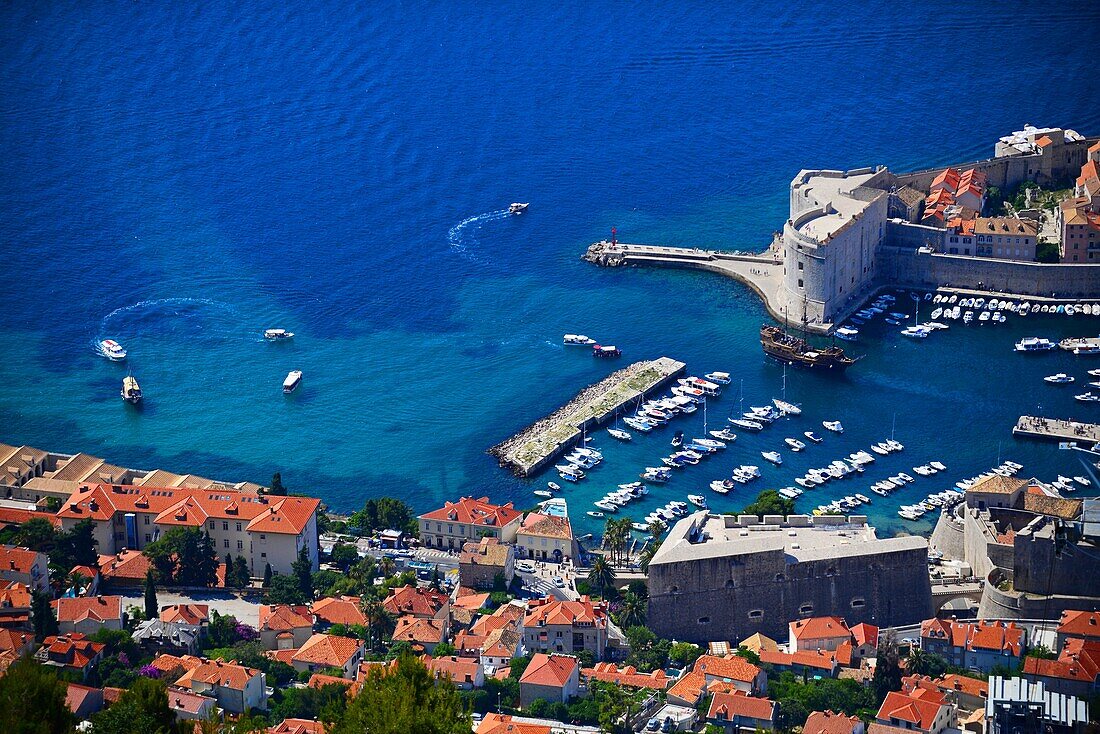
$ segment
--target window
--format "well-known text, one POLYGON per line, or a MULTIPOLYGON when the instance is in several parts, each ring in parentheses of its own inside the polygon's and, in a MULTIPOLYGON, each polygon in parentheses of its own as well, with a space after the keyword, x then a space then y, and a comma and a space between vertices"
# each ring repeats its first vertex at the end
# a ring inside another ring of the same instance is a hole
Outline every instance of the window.
POLYGON ((809 614, 813 613, 814 608, 811 603, 805 603, 800 606, 799 611, 800 614, 809 614))
POLYGON ((267 556, 266 552, 262 552, 261 554, 261 558, 266 558, 267 556))
POLYGON ((260 537, 261 540, 266 540, 266 534, 261 534, 260 537))
POLYGON ((214 530, 215 526, 215 522, 211 519, 208 524, 208 529, 210 530, 214 530))
POLYGON ((864 598, 857 597, 852 599, 850 606, 854 609, 862 608, 866 606, 866 602, 864 598))
POLYGON ((237 532, 241 532, 242 530, 242 523, 238 522, 236 524, 236 530, 237 532))
POLYGON ((145 542, 151 542, 151 534, 147 533, 146 533, 144 537, 145 537, 145 542))
POLYGON ((749 619, 762 619, 764 615, 764 610, 760 609, 751 610, 748 614, 749 619))
POLYGON ((700 617, 698 620, 698 624, 703 625, 710 624, 711 620, 709 616, 703 616, 705 617, 700 617))
POLYGON ((237 549, 242 551, 243 547, 243 541, 239 540, 237 540, 237 549))
POLYGON ((148 516, 144 516, 144 523, 145 525, 149 525, 150 523, 150 517, 148 516))
POLYGON ((797 284, 798 287, 800 288, 804 287, 803 279, 798 279, 797 284))
POLYGON ((735 583, 733 579, 730 579, 725 582, 725 588, 730 589, 736 588, 735 587, 735 583))
POLYGON ((784 575, 781 573, 777 573, 775 576, 775 581, 778 582, 783 582, 784 580, 784 575))
POLYGON ((223 521, 222 526, 223 524, 223 531, 228 531, 229 528, 228 523, 227 521, 223 521))
POLYGON ((802 262, 798 262, 798 270, 800 271, 804 270, 804 263, 802 262))
POLYGON ((230 546, 229 540, 228 539, 224 539, 223 543, 225 548, 229 548, 230 546))

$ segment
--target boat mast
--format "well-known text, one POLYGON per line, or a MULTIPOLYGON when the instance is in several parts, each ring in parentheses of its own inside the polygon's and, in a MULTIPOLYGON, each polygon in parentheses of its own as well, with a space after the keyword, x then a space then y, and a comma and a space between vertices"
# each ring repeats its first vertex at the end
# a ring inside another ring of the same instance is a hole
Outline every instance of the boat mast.
POLYGON ((896 425, 896 410, 893 415, 892 427, 891 432, 891 440, 894 440, 894 437, 896 425))

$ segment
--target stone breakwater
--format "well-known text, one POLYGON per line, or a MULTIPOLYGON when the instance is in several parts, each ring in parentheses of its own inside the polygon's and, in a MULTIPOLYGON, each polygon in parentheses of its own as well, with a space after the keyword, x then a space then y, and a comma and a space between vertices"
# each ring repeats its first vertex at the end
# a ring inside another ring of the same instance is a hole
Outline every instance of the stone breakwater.
POLYGON ((572 447, 580 441, 583 431, 596 427, 612 418, 625 406, 635 403, 683 372, 685 364, 667 357, 662 357, 655 360, 634 363, 583 389, 564 406, 489 449, 488 453, 497 458, 501 466, 521 477, 527 477, 542 470, 567 449, 572 447))

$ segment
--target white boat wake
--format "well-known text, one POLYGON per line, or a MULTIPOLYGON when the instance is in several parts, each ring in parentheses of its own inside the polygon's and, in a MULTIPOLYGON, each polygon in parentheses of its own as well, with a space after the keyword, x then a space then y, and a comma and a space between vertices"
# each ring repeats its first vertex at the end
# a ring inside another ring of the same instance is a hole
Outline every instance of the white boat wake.
POLYGON ((508 209, 503 209, 468 217, 449 229, 448 234, 448 242, 452 251, 470 261, 481 264, 487 264, 488 260, 479 253, 480 240, 477 235, 484 223, 506 219, 509 215, 508 209))
POLYGON ((170 329, 185 328, 189 336, 201 335, 219 338, 237 338, 253 340, 256 336, 241 326, 237 309, 231 305, 209 299, 176 297, 163 299, 152 299, 117 308, 101 319, 92 345, 97 354, 102 354, 101 341, 108 338, 128 340, 145 332, 163 329, 167 322, 170 329), (180 321, 185 322, 181 327, 180 321))

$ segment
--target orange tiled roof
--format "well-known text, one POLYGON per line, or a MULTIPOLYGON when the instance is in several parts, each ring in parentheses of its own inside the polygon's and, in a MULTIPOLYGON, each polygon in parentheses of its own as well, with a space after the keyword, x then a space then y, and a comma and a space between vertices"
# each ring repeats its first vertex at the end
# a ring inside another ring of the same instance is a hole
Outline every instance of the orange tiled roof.
POLYGON ((67 687, 66 702, 69 710, 75 713, 79 711, 89 697, 97 698, 102 696, 102 690, 98 688, 72 683, 68 683, 67 687))
POLYGON ((25 584, 18 582, 11 582, 0 588, 0 611, 16 609, 29 609, 31 605, 31 595, 29 587, 25 584))
POLYGON ((1053 140, 1048 136, 1044 135, 1038 139, 1035 143, 1037 147, 1044 148, 1052 144, 1053 144, 1053 140))
POLYGON ((257 670, 245 667, 232 662, 225 662, 220 660, 210 661, 202 660, 199 664, 188 670, 184 674, 176 683, 184 687, 190 687, 193 682, 200 682, 213 686, 217 686, 233 690, 244 690, 250 680, 261 673, 257 670))
POLYGON ((58 622, 66 622, 73 623, 89 619, 102 622, 110 620, 121 620, 122 611, 121 596, 96 596, 94 597, 64 597, 50 602, 54 608, 58 622))
POLYGON ((0 571, 14 571, 21 574, 29 574, 40 554, 27 548, 8 545, 0 545, 0 571))
POLYGON ((202 659, 191 655, 177 656, 169 654, 161 654, 154 658, 151 665, 161 671, 167 673, 179 669, 185 672, 194 668, 203 663, 202 659))
POLYGON ((569 518, 545 515, 538 513, 530 513, 523 521, 519 533, 529 535, 567 540, 573 538, 569 518))
POLYGON ((1023 672, 1029 675, 1073 681, 1080 681, 1092 684, 1100 673, 1100 640, 1073 638, 1068 638, 1056 661, 1029 657, 1025 658, 1023 672))
POLYGON ((446 595, 429 589, 423 589, 415 586, 407 585, 403 587, 392 589, 389 596, 384 600, 383 606, 394 615, 412 615, 428 617, 433 617, 450 601, 446 595))
POLYGON ((627 666, 621 669, 609 662, 598 663, 592 668, 582 669, 582 673, 588 678, 627 687, 660 690, 667 688, 670 680, 663 670, 658 669, 650 673, 640 673, 632 666, 627 666))
POLYGON ((396 641, 404 640, 416 644, 439 644, 443 639, 443 624, 441 620, 408 616, 398 617, 392 639, 396 641))
POLYGON ((794 653, 788 653, 780 651, 765 651, 759 653, 761 662, 781 667, 790 667, 799 666, 831 671, 836 667, 838 661, 832 652, 823 650, 805 651, 798 651, 794 653))
POLYGON ((343 668, 363 647, 363 643, 357 639, 333 635, 321 634, 313 634, 294 655, 292 659, 296 662, 322 664, 330 667, 343 668))
POLYGON ((259 629, 281 632, 304 628, 312 629, 313 623, 312 617, 309 607, 304 605, 261 605, 259 609, 259 629))
POLYGON ((455 683, 468 683, 472 684, 476 682, 478 673, 481 672, 481 664, 476 660, 454 656, 448 656, 435 658, 425 655, 422 660, 433 675, 449 677, 455 683))
POLYGON ((795 620, 789 623, 791 634, 797 640, 835 639, 840 638, 847 639, 851 638, 851 632, 844 619, 833 616, 795 620))
POLYGON ((344 685, 351 687, 355 682, 346 678, 318 673, 313 673, 310 678, 307 685, 310 688, 321 688, 327 685, 336 684, 344 685))
POLYGON ((161 621, 168 622, 174 622, 195 625, 200 625, 209 619, 209 605, 203 604, 180 604, 168 606, 161 610, 159 617, 161 621))
POLYGON ((1013 623, 995 622, 961 622, 950 620, 930 619, 922 623, 921 638, 949 641, 952 647, 963 648, 970 650, 992 650, 1020 657, 1023 641, 1023 630, 1013 623))
POLYGON ((420 519, 481 525, 488 527, 500 527, 505 526, 517 519, 522 514, 510 503, 503 505, 495 505, 489 502, 488 497, 477 498, 463 497, 457 502, 446 502, 444 507, 419 516, 420 519))
POLYGON ((452 605, 452 609, 463 609, 473 611, 477 611, 482 609, 488 601, 490 594, 486 593, 475 593, 458 596, 454 601, 452 605))
POLYGON ((269 734, 325 734, 325 730, 324 725, 320 722, 310 720, 294 718, 288 718, 276 725, 274 725, 267 730, 269 734))
POLYGON ((859 623, 851 628, 852 639, 858 647, 867 644, 877 647, 879 630, 876 626, 865 623, 859 623))
POLYGON ((312 603, 311 608, 313 615, 329 624, 360 625, 365 625, 365 617, 361 611, 359 598, 351 596, 341 596, 339 597, 328 597, 317 600, 312 603))
POLYGON ((758 720, 770 721, 774 719, 775 709, 775 703, 769 699, 750 697, 739 691, 727 693, 721 692, 714 694, 707 716, 710 720, 734 719, 735 717, 750 718, 758 720))
POLYGON ((957 169, 949 167, 936 176, 930 185, 930 188, 943 184, 947 186, 949 190, 954 191, 961 177, 957 169))
POLYGON ((0 525, 6 526, 10 525, 14 526, 21 525, 32 519, 44 519, 52 525, 56 527, 60 527, 60 522, 54 513, 6 507, 0 507, 0 525))
POLYGON ((551 734, 551 727, 546 725, 516 721, 514 721, 512 716, 493 713, 487 713, 484 717, 476 730, 475 734, 551 734))
POLYGON ((852 734, 856 726, 860 724, 860 719, 855 716, 849 717, 841 713, 835 713, 830 710, 818 711, 811 713, 803 727, 803 734, 852 734))
POLYGON ((520 683, 560 688, 565 686, 569 681, 574 671, 578 671, 579 663, 576 657, 565 655, 536 653, 532 658, 520 679, 520 683))
POLYGON ((523 623, 525 628, 532 628, 541 625, 590 625, 602 628, 607 626, 607 608, 605 603, 594 603, 586 596, 582 596, 578 601, 567 601, 549 598, 528 601, 528 610, 523 623))
POLYGON ((44 639, 41 647, 37 654, 49 660, 63 663, 68 667, 82 670, 105 649, 106 644, 91 642, 83 633, 75 633, 68 635, 49 636, 44 639))
POLYGON ((151 561, 141 551, 133 550, 122 550, 116 555, 99 555, 98 564, 103 580, 120 579, 141 580, 145 578, 146 574, 152 567, 151 561))
POLYGON ((889 722, 892 718, 911 724, 914 728, 927 731, 931 729, 941 709, 941 703, 927 700, 895 691, 888 693, 877 714, 877 719, 883 722, 889 722))
POLYGON ((33 643, 33 636, 27 632, 23 632, 5 628, 0 629, 0 650, 9 651, 21 652, 26 648, 33 643))
POLYGON ((761 669, 747 660, 739 656, 731 655, 724 658, 710 655, 703 655, 696 660, 693 670, 709 677, 725 679, 746 683, 752 683, 759 676, 761 669))
POLYGON ((1075 610, 1067 610, 1062 613, 1057 631, 1058 634, 1071 637, 1100 637, 1100 612, 1094 611, 1090 612, 1075 610))

